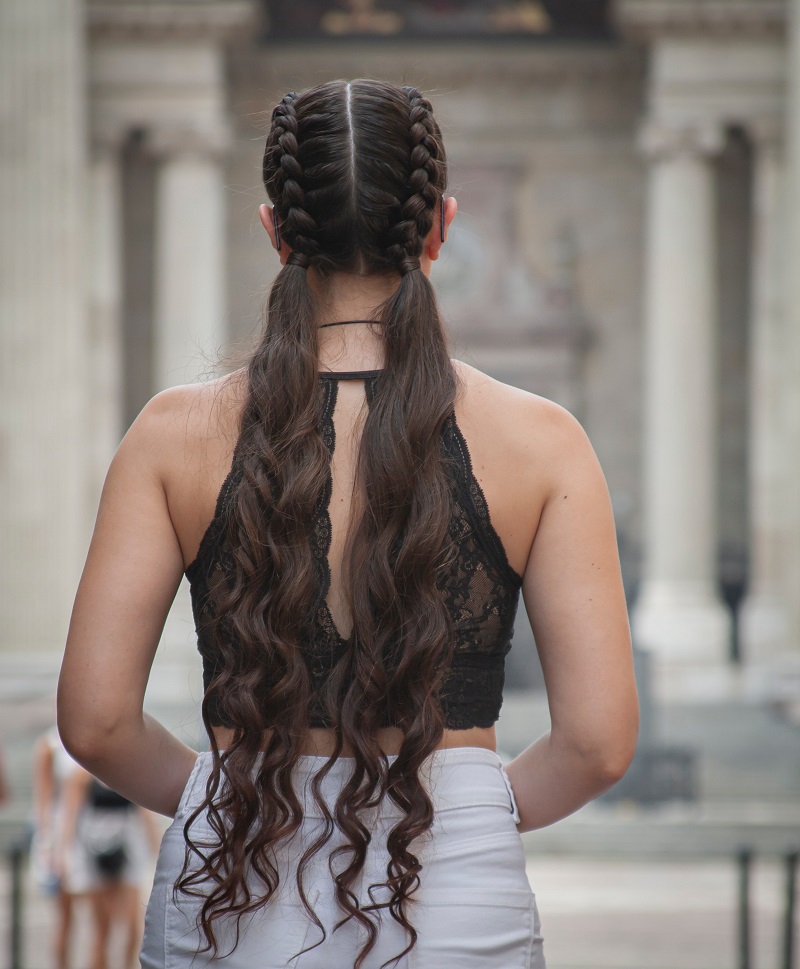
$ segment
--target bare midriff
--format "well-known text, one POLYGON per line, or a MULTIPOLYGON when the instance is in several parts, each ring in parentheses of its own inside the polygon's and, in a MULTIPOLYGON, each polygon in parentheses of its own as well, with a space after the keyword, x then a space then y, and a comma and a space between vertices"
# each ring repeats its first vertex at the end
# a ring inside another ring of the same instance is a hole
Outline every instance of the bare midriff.
MULTIPOLYGON (((460 747, 479 747, 496 751, 496 732, 494 727, 486 728, 476 727, 462 730, 445 730, 435 749, 444 749, 460 747)), ((301 754, 316 756, 329 756, 335 748, 335 736, 331 730, 324 728, 310 728, 301 749, 301 754)), ((398 753, 402 740, 402 732, 397 728, 385 728, 378 732, 377 739, 383 751, 388 755, 398 753)), ((233 743, 236 734, 232 728, 214 727, 213 734, 219 749, 225 749, 233 743)), ((352 756, 352 752, 345 748, 340 756, 352 756)))

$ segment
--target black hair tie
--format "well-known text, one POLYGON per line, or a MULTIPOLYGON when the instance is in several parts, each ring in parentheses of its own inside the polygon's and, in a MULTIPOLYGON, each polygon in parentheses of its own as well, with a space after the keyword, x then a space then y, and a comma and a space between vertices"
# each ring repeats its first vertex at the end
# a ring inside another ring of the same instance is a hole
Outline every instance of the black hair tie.
POLYGON ((407 257, 400 263, 399 270, 402 277, 412 272, 420 270, 420 264, 419 259, 411 257, 407 257))
POLYGON ((303 269, 307 269, 310 263, 310 259, 308 255, 296 251, 292 251, 287 258, 286 263, 288 265, 297 266, 303 269))

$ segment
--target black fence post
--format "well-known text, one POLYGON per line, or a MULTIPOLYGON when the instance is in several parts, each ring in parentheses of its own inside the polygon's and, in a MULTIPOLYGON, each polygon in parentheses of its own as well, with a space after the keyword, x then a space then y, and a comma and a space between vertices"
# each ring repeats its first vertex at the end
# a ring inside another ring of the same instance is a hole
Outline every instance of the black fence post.
POLYGON ((739 878, 738 907, 738 969, 751 969, 750 913, 750 876, 753 853, 751 847, 741 847, 737 855, 739 878))
POLYGON ((12 844, 9 850, 9 858, 11 878, 10 913, 10 969, 22 969, 23 963, 22 959, 23 891, 23 866, 26 850, 26 845, 24 839, 20 838, 12 844))
POLYGON ((796 902, 796 872, 798 861, 800 857, 800 849, 795 848, 788 851, 784 858, 786 877, 786 885, 783 948, 783 960, 782 965, 783 969, 794 969, 795 906, 796 902))

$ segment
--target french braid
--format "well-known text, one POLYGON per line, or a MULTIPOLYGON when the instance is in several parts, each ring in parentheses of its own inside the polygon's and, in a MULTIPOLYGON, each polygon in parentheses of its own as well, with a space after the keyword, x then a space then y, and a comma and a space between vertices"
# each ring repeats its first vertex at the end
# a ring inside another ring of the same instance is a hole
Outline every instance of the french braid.
POLYGON ((388 258, 402 275, 418 269, 424 240, 432 226, 434 209, 440 194, 436 186, 441 181, 440 142, 437 138, 430 102, 415 88, 407 86, 403 88, 409 103, 409 170, 407 183, 408 195, 399 205, 399 218, 390 231, 386 252, 388 258))
POLYGON ((293 250, 288 259, 288 264, 306 269, 321 252, 317 238, 317 224, 306 207, 303 168, 299 158, 298 127, 295 105, 298 96, 296 92, 289 92, 274 110, 272 117, 272 129, 263 161, 264 182, 269 178, 268 191, 276 199, 275 208, 279 221, 281 236, 293 250))

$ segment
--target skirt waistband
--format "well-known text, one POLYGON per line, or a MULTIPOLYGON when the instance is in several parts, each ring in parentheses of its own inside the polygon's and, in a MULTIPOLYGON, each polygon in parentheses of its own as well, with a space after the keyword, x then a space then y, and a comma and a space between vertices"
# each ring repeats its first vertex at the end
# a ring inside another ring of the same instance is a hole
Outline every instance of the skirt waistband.
MULTIPOLYGON (((478 747, 454 747, 434 750, 421 767, 420 777, 433 802, 435 813, 470 806, 496 806, 512 812, 517 822, 519 817, 511 785, 500 755, 489 749, 478 747)), ((312 781, 328 760, 327 756, 301 755, 294 768, 295 784, 305 817, 320 818, 325 816, 312 791, 312 781)), ((176 819, 193 811, 205 797, 206 783, 213 767, 212 753, 208 751, 199 754, 182 796, 176 819)), ((339 793, 352 774, 353 758, 342 757, 333 763, 320 785, 320 795, 330 811, 339 793)), ((405 813, 387 796, 376 810, 381 819, 399 818, 405 813)), ((396 759, 396 755, 388 755, 390 764, 396 759)))
MULTIPOLYGON (((485 747, 462 747, 440 748, 436 749, 428 756, 422 769, 425 773, 427 766, 434 767, 439 765, 474 764, 483 764, 493 766, 502 766, 502 759, 498 753, 485 747)), ((297 769, 303 772, 314 774, 328 761, 328 757, 323 755, 301 755, 297 762, 297 769)), ((338 771, 349 775, 354 759, 350 757, 340 757, 332 766, 331 773, 338 771)), ((397 755, 387 755, 387 760, 391 763, 395 761, 397 755)))

